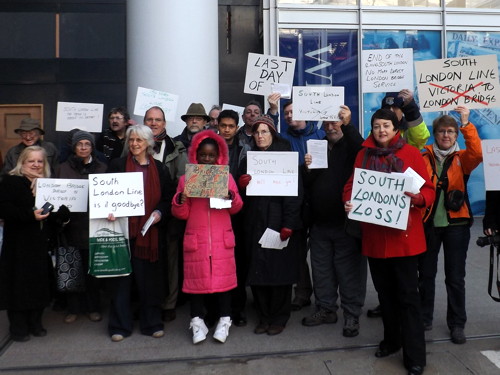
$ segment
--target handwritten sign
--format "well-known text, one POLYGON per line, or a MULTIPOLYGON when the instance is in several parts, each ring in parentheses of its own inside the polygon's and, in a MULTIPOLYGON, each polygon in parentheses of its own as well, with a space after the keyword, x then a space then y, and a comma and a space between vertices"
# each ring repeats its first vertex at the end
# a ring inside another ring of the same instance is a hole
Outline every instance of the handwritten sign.
POLYGON ((247 154, 247 171, 252 177, 246 191, 247 195, 270 196, 298 196, 298 152, 281 152, 259 151, 249 151, 247 154))
POLYGON ((71 212, 87 212, 88 194, 88 180, 78 179, 61 179, 37 178, 35 205, 37 208, 41 208, 45 202, 49 202, 54 205, 54 211, 57 211, 61 205, 66 205, 71 212))
MULTIPOLYGON (((242 115, 243 115, 245 107, 228 104, 224 103, 222 107, 222 111, 227 110, 232 110, 238 113, 240 119, 242 115)), ((239 120, 237 124, 238 126, 239 122, 239 120)))
POLYGON ((138 87, 134 109, 134 114, 143 117, 148 109, 154 106, 160 107, 164 112, 166 121, 174 121, 176 116, 178 100, 179 96, 165 92, 141 87, 138 87))
POLYGON ((500 190, 500 139, 490 139, 488 140, 482 140, 483 162, 485 185, 485 189, 488 191, 495 191, 500 190))
POLYGON ((267 96, 273 92, 273 88, 272 85, 276 84, 292 86, 295 66, 295 59, 289 58, 251 53, 248 54, 247 66, 244 89, 244 93, 267 96))
POLYGON ((69 131, 76 128, 90 132, 102 132, 103 104, 85 103, 61 102, 57 102, 56 131, 69 131))
POLYGON ((404 174, 392 174, 357 168, 355 169, 351 199, 354 208, 349 212, 348 217, 354 220, 405 230, 407 226, 410 203, 410 198, 404 194, 412 184, 412 179, 404 174))
POLYGON ((482 56, 471 56, 445 59, 421 61, 415 62, 420 109, 425 112, 452 110, 458 105, 463 105, 471 109, 484 109, 500 106, 500 96, 497 55, 484 55, 482 56))
POLYGON ((143 183, 143 172, 127 172, 125 173, 116 173, 94 174, 89 174, 89 203, 90 219, 99 218, 107 218, 111 212, 115 217, 136 216, 143 216, 145 213, 144 190, 143 183))
POLYGON ((364 93, 375 92, 385 92, 389 91, 398 92, 403 89, 408 89, 413 88, 413 48, 407 48, 403 49, 362 50, 362 90, 364 93))
POLYGON ((186 172, 184 193, 189 197, 210 198, 221 198, 228 195, 228 185, 229 165, 220 165, 186 164, 186 172))
POLYGON ((293 89, 293 120, 300 121, 317 121, 321 120, 330 121, 335 121, 339 120, 338 114, 340 110, 340 106, 344 104, 344 87, 320 86, 295 86, 293 89))

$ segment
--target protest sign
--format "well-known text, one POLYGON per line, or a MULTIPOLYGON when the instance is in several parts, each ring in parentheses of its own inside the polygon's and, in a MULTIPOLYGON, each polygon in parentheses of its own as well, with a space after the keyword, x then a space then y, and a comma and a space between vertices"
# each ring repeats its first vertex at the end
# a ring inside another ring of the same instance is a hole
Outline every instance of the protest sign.
POLYGON ((398 92, 403 89, 411 89, 414 87, 413 82, 413 48, 406 48, 404 49, 396 49, 362 50, 362 67, 361 71, 362 79, 362 93, 379 92, 398 92))
MULTIPOLYGON (((222 111, 227 110, 232 110, 238 113, 240 119, 244 112, 245 107, 238 106, 224 103, 222 107, 222 111)), ((238 126, 239 122, 239 120, 237 124, 238 126)))
POLYGON ((190 164, 187 164, 186 167, 184 192, 187 197, 210 198, 222 198, 228 196, 228 185, 229 165, 190 164))
POLYGON ((339 120, 338 114, 340 110, 340 106, 344 104, 344 87, 322 86, 293 86, 293 120, 300 121, 335 121, 339 120))
MULTIPOLYGON (((248 54, 247 66, 244 89, 244 93, 267 96, 273 92, 272 84, 288 85, 291 87, 293 83, 295 64, 295 59, 289 58, 251 53, 248 54)), ((281 90, 284 88, 281 85, 281 90)))
POLYGON ((138 87, 134 109, 134 114, 143 117, 148 109, 154 106, 160 107, 164 112, 166 121, 172 121, 176 120, 176 115, 178 99, 178 95, 171 94, 166 92, 140 87, 138 87))
POLYGON ((463 105, 470 109, 485 109, 500 106, 500 97, 497 56, 493 55, 483 55, 434 60, 428 60, 415 62, 420 108, 422 112, 427 112, 447 110, 453 110, 456 106, 463 105))
POLYGON ((355 168, 351 201, 353 208, 348 215, 350 219, 404 230, 406 229, 410 207, 410 197, 404 194, 412 184, 412 178, 402 174, 393 174, 355 168))
POLYGON ((85 103, 61 102, 57 102, 56 131, 69 131, 76 128, 90 132, 102 132, 103 104, 85 103))
POLYGON ((40 209, 46 201, 54 205, 54 211, 57 211, 61 205, 66 205, 71 212, 87 212, 88 192, 88 180, 84 179, 61 179, 39 178, 36 181, 36 191, 35 206, 40 209))
POLYGON ((107 218, 110 213, 116 217, 135 216, 143 216, 145 213, 144 190, 143 183, 143 172, 127 172, 125 173, 116 173, 94 174, 89 174, 89 207, 90 219, 99 218, 107 218))
POLYGON ((485 185, 485 190, 490 191, 495 191, 500 190, 500 139, 490 139, 488 140, 482 140, 483 162, 485 185))
POLYGON ((298 196, 298 152, 249 151, 247 154, 247 173, 252 176, 246 191, 246 195, 273 196, 298 196))

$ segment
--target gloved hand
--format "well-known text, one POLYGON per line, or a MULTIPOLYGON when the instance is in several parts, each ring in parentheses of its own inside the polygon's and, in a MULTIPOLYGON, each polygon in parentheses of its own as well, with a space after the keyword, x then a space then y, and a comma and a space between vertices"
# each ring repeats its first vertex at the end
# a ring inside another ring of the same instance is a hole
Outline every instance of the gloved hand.
POLYGON ((409 192, 405 192, 405 195, 409 196, 411 199, 410 203, 414 206, 419 207, 423 207, 425 204, 425 200, 422 194, 421 193, 415 194, 409 192))
POLYGON ((419 108, 414 99, 411 99, 407 104, 405 103, 401 109, 405 117, 408 122, 414 121, 420 118, 421 114, 419 108))
POLYGON ((70 211, 67 206, 63 205, 61 205, 56 213, 56 221, 59 225, 63 225, 68 223, 70 220, 70 211))
POLYGON ((285 227, 280 229, 280 238, 283 242, 284 241, 291 237, 293 233, 293 230, 285 227))
POLYGON ((252 176, 248 174, 244 174, 240 176, 238 180, 238 185, 240 189, 243 189, 247 187, 250 182, 252 178, 252 176))

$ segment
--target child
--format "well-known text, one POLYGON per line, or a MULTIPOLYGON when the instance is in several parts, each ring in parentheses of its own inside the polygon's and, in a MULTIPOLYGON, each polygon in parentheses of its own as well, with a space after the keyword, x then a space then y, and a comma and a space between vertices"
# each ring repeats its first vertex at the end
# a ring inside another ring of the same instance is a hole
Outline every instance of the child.
MULTIPOLYGON (((243 203, 234 180, 229 174, 228 189, 228 199, 232 200, 231 209, 216 209, 210 208, 210 198, 189 198, 184 194, 185 176, 181 177, 172 204, 172 214, 176 217, 187 221, 184 239, 184 271, 183 292, 190 294, 191 308, 191 318, 190 328, 193 332, 193 343, 196 344, 206 339, 208 329, 203 319, 204 313, 204 295, 215 294, 217 300, 220 316, 213 338, 224 344, 228 335, 231 324, 230 314, 231 312, 230 291, 237 286, 236 271, 234 252, 235 240, 231 224, 230 215, 237 213, 242 207, 243 203)), ((212 131, 208 130, 199 133, 194 136, 188 152, 188 163, 228 165, 228 149, 225 140, 212 131)))

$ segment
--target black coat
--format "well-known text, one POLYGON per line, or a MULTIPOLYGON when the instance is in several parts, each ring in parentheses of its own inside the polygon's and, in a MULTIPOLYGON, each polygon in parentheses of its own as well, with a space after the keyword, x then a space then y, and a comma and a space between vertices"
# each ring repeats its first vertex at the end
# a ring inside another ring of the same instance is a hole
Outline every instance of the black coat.
MULTIPOLYGON (((244 203, 244 225, 246 254, 248 258, 249 271, 247 281, 247 285, 264 285, 269 286, 294 284, 298 278, 300 241, 298 232, 302 227, 300 216, 303 193, 302 183, 299 174, 299 193, 297 197, 281 196, 247 196, 243 193, 244 203), (270 249, 263 249, 258 242, 267 227, 279 232, 283 228, 293 229, 294 233, 290 238, 288 246, 282 250, 270 249)), ((272 145, 265 151, 292 151, 289 142, 278 137, 274 139, 272 145)), ((241 174, 246 173, 247 162, 245 157, 241 164, 241 174)))
POLYGON ((0 257, 0 311, 5 309, 21 311, 35 309, 42 309, 49 304, 51 295, 50 290, 50 284, 52 268, 51 260, 48 254, 48 238, 47 221, 42 222, 35 220, 33 209, 35 200, 30 187, 31 183, 26 177, 10 176, 4 177, 0 185, 0 217, 5 219, 2 251, 0 257))

